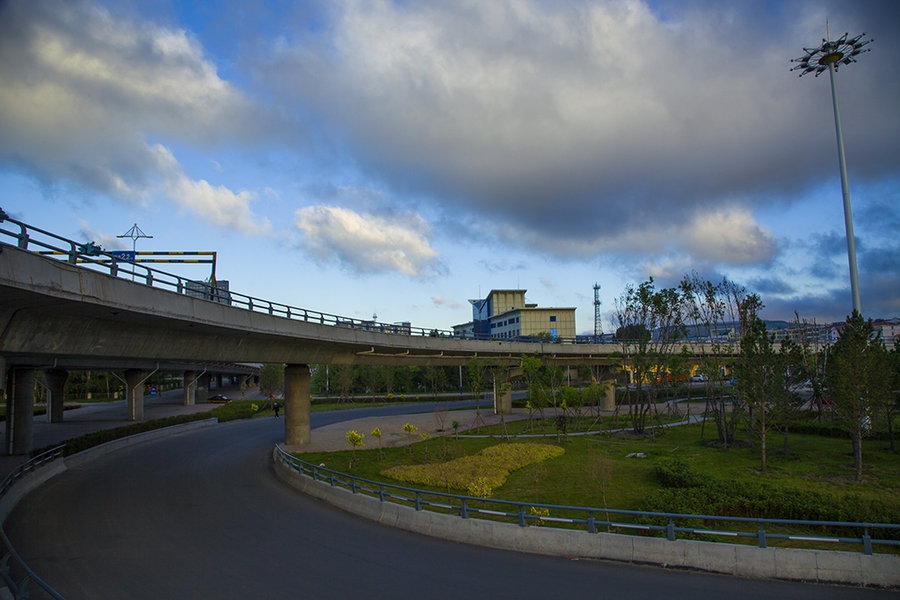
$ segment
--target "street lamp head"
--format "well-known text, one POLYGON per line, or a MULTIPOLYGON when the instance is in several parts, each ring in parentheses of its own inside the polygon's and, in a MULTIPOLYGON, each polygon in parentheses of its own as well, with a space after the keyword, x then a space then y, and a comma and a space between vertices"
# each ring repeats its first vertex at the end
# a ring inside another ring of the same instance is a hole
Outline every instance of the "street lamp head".
POLYGON ((794 71, 800 71, 799 77, 814 72, 816 77, 832 66, 836 72, 840 65, 845 65, 856 62, 856 57, 860 54, 871 50, 864 47, 875 40, 865 38, 865 32, 853 38, 848 39, 849 34, 845 33, 842 37, 834 41, 823 39, 820 46, 813 48, 804 48, 804 56, 790 60, 798 64, 789 70, 794 71))

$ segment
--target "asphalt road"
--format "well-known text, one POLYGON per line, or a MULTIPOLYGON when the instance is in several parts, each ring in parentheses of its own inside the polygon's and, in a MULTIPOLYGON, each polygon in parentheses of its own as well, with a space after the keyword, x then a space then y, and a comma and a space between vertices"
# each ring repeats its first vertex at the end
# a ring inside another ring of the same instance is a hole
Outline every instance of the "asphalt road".
MULTIPOLYGON (((5 524, 9 537, 31 567, 68 599, 159 599, 392 598, 522 598, 691 599, 702 597, 803 599, 896 598, 896 593, 867 589, 752 580, 595 561, 568 560, 485 549, 402 532, 361 519, 308 498, 279 482, 272 473, 269 456, 274 443, 284 437, 281 418, 233 422, 120 450, 55 478, 20 503, 5 524)), ((313 414, 313 427, 352 416, 348 413, 313 414)))

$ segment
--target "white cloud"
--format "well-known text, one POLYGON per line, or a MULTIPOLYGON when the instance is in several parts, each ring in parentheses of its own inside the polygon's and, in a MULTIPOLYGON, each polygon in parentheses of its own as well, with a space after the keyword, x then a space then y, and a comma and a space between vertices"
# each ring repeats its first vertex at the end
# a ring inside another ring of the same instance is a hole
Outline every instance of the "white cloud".
POLYGON ((437 253, 430 245, 430 229, 422 218, 414 214, 406 214, 390 219, 370 214, 358 213, 349 209, 319 205, 301 208, 296 213, 296 226, 303 235, 302 245, 309 251, 322 259, 338 261, 348 268, 360 272, 383 272, 396 271, 412 277, 424 277, 432 274, 437 265, 437 253))
MULTIPOLYGON (((833 170, 833 160, 821 160, 821 147, 833 148, 833 133, 827 126, 829 103, 822 87, 791 75, 789 59, 812 41, 784 23, 812 21, 823 9, 801 2, 769 11, 750 10, 747 4, 711 9, 703 3, 689 4, 663 18, 643 1, 549 3, 529 0, 469 1, 446 3, 347 2, 332 10, 326 52, 303 36, 275 48, 267 75, 311 116, 314 123, 353 156, 363 168, 400 193, 429 194, 450 214, 473 214, 517 232, 503 240, 566 257, 621 249, 637 238, 636 250, 661 250, 680 243, 682 253, 714 253, 725 262, 741 264, 765 253, 765 235, 749 226, 731 231, 753 236, 744 247, 721 239, 713 247, 682 235, 658 243, 642 233, 697 226, 693 215, 714 211, 737 196, 744 208, 776 199, 833 170)), ((871 141, 858 160, 890 169, 883 157, 896 151, 900 125, 885 110, 856 124, 857 135, 871 141)), ((870 77, 871 67, 859 65, 860 82, 870 77)), ((890 89, 872 86, 871 92, 887 98, 890 89)))
POLYGON ((761 227, 747 209, 717 209, 697 215, 680 233, 681 246, 694 255, 700 257, 711 264, 723 264, 739 266, 759 264, 768 262, 776 255, 777 245, 772 235, 761 227))
POLYGON ((255 195, 247 191, 235 192, 224 186, 215 186, 204 180, 192 180, 186 176, 170 151, 161 145, 155 145, 153 150, 157 158, 158 172, 162 181, 161 187, 167 195, 180 206, 212 224, 251 234, 268 235, 271 231, 271 224, 268 218, 255 216, 250 207, 250 202, 255 199, 255 195))
POLYGON ((84 2, 12 2, 4 6, 4 18, 0 27, 0 80, 0 160, 47 182, 69 181, 91 192, 100 192, 120 201, 148 202, 161 192, 180 206, 216 224, 258 234, 269 230, 265 220, 255 217, 248 207, 253 194, 245 191, 237 192, 189 177, 164 145, 147 143, 147 138, 163 138, 194 144, 210 144, 223 137, 244 136, 242 129, 252 127, 250 104, 241 93, 217 76, 215 66, 204 57, 202 49, 186 32, 117 19, 105 10, 84 2))
POLYGON ((431 299, 435 306, 447 308, 456 310, 462 308, 464 305, 456 300, 450 299, 440 296, 432 296, 431 299))

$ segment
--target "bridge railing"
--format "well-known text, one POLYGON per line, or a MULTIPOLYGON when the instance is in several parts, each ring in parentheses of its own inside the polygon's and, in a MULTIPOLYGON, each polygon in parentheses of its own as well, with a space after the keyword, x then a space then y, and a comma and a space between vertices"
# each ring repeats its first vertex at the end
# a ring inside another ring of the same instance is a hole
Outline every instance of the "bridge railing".
POLYGON ((482 335, 461 335, 454 331, 431 328, 414 327, 404 323, 396 324, 380 323, 373 320, 362 320, 288 305, 246 295, 218 287, 212 282, 194 280, 124 259, 122 253, 107 251, 93 242, 79 243, 12 218, 0 208, 0 244, 10 240, 19 248, 62 260, 70 264, 99 271, 120 278, 173 292, 275 316, 332 326, 401 335, 477 340, 494 340, 526 343, 595 344, 609 342, 592 336, 547 339, 528 336, 513 338, 498 338, 482 335))
POLYGON ((605 532, 660 536, 674 542, 679 534, 685 538, 732 543, 741 539, 751 539, 761 548, 766 548, 768 540, 787 540, 820 546, 839 543, 860 545, 863 553, 872 554, 874 545, 900 546, 896 532, 900 532, 900 524, 753 518, 656 512, 520 502, 423 490, 360 478, 304 461, 276 446, 276 458, 284 465, 302 475, 331 486, 372 497, 382 502, 391 502, 413 508, 417 511, 426 510, 454 515, 464 519, 474 518, 496 520, 516 524, 522 527, 533 526, 553 527, 585 531, 589 533, 605 532))
MULTIPOLYGON (((7 591, 15 598, 27 598, 31 596, 32 588, 36 587, 43 591, 48 597, 58 600, 65 600, 63 596, 56 592, 52 587, 37 576, 13 547, 0 521, 0 550, 2 550, 2 560, 0 560, 0 576, 5 584, 7 591)), ((0 500, 4 497, 15 484, 28 474, 51 462, 62 458, 65 445, 61 445, 34 457, 19 466, 0 483, 0 500)))

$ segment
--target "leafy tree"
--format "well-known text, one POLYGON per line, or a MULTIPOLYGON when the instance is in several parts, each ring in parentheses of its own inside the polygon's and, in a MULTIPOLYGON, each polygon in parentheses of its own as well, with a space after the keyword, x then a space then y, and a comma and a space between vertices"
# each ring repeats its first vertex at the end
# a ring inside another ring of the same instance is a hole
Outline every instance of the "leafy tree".
POLYGON ((742 333, 740 347, 740 359, 737 365, 738 381, 735 391, 749 409, 750 428, 760 441, 760 470, 766 473, 767 465, 767 441, 769 429, 771 428, 770 417, 778 398, 784 393, 784 382, 785 366, 782 360, 783 356, 776 352, 774 338, 768 334, 765 323, 758 317, 758 312, 763 306, 758 296, 753 293, 743 300, 741 308, 742 333))
POLYGON ((706 377, 707 412, 711 413, 715 422, 719 442, 725 447, 733 443, 737 426, 742 410, 740 399, 725 393, 724 381, 729 362, 728 356, 735 354, 735 341, 731 333, 739 323, 740 304, 748 294, 743 287, 724 279, 718 285, 702 279, 694 273, 683 278, 679 288, 684 299, 687 328, 694 340, 694 353, 702 361, 706 377))
POLYGON ((259 389, 262 394, 267 397, 273 395, 277 396, 282 394, 284 389, 284 368, 283 364, 274 364, 268 363, 261 366, 259 372, 259 389))
POLYGON ((623 294, 616 302, 616 317, 619 326, 617 330, 622 347, 623 369, 632 369, 634 390, 629 387, 627 393, 629 412, 633 430, 639 434, 645 431, 648 417, 653 412, 660 385, 668 382, 668 361, 676 344, 685 334, 682 312, 682 300, 680 292, 673 288, 657 290, 652 278, 636 287, 628 286, 623 294), (652 385, 645 392, 644 385, 649 381, 652 385))
POLYGON ((890 354, 891 370, 890 378, 891 380, 891 392, 885 404, 885 416, 887 423, 887 429, 890 447, 891 452, 896 452, 894 429, 893 425, 896 417, 900 411, 900 337, 898 337, 890 354))
POLYGON ((825 383, 831 395, 833 409, 836 420, 850 436, 854 455, 855 478, 858 482, 862 477, 862 440, 872 428, 874 420, 890 396, 889 355, 878 332, 874 328, 871 319, 866 320, 856 311, 846 320, 837 342, 829 348, 825 383))

